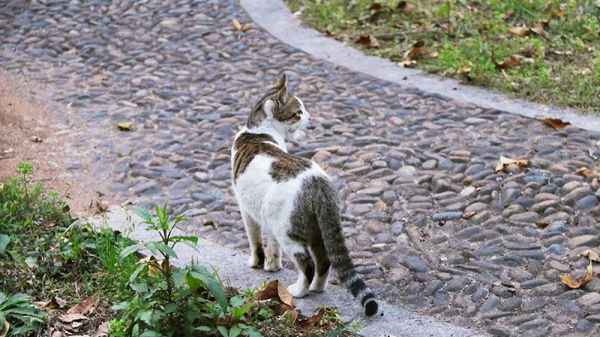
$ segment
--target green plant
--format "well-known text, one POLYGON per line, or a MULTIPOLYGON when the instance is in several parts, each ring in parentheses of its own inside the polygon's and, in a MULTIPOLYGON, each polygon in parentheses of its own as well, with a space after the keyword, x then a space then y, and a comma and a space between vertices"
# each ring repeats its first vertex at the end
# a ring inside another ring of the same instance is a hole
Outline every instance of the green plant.
POLYGON ((125 320, 121 319, 113 319, 109 321, 109 324, 108 335, 112 337, 125 337, 129 336, 126 333, 127 328, 127 324, 125 320))
POLYGON ((183 216, 169 217, 166 204, 162 207, 156 207, 156 216, 151 216, 147 210, 138 207, 134 210, 143 220, 147 230, 158 232, 160 241, 134 244, 124 249, 119 256, 121 260, 144 248, 162 259, 149 258, 142 260, 129 279, 129 285, 134 292, 133 297, 113 307, 117 310, 122 311, 124 319, 128 322, 128 333, 143 336, 190 336, 199 331, 216 331, 216 323, 220 315, 224 314, 228 306, 226 295, 218 278, 201 266, 194 265, 184 268, 178 268, 172 265, 172 260, 178 256, 172 248, 179 243, 185 243, 196 249, 197 238, 192 236, 172 236, 174 228, 185 218, 183 216))
POLYGON ((0 293, 0 328, 3 328, 7 332, 6 336, 15 336, 29 332, 37 332, 40 328, 40 323, 42 323, 45 315, 39 311, 31 302, 29 296, 22 294, 17 294, 9 297, 1 291, 0 293))

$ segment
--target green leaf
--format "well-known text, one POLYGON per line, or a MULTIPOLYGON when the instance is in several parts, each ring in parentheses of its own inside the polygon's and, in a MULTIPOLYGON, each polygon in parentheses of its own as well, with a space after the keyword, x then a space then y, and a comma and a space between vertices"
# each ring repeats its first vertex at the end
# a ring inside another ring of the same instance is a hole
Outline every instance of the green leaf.
POLYGON ((131 306, 129 302, 122 302, 117 304, 111 306, 111 310, 112 309, 116 311, 120 311, 127 310, 131 306))
POLYGON ((173 258, 178 258, 177 254, 176 253, 172 248, 168 246, 163 243, 156 243, 156 247, 159 251, 163 253, 164 256, 175 257, 173 258))
POLYGON ((224 337, 229 337, 229 336, 228 332, 226 328, 222 326, 218 326, 217 329, 221 334, 224 337))
POLYGON ((247 328, 246 327, 243 331, 244 335, 248 336, 249 337, 264 337, 264 336, 253 328, 251 327, 247 328))
POLYGON ((136 268, 134 272, 130 275, 129 279, 129 283, 134 283, 137 278, 139 274, 147 268, 147 264, 141 263, 136 268))
POLYGON ((135 206, 134 208, 134 212, 141 218, 147 222, 151 221, 151 217, 149 212, 148 210, 144 208, 139 206, 135 206))
POLYGON ((210 327, 204 326, 201 326, 197 327, 193 330, 195 331, 210 332, 212 329, 210 327))
POLYGON ((164 335, 158 332, 151 330, 146 330, 139 336, 142 337, 164 337, 164 335))
MULTIPOLYGON (((217 302, 221 307, 224 312, 228 305, 227 299, 225 293, 221 284, 219 280, 212 274, 208 272, 205 268, 201 266, 194 265, 189 267, 191 270, 188 275, 201 281, 215 298, 217 302)), ((189 283, 189 276, 188 278, 188 285, 189 283)))
POLYGON ((133 282, 135 283, 130 283, 130 285, 131 289, 137 292, 145 293, 148 292, 148 286, 146 283, 142 282, 136 283, 138 282, 133 282))
POLYGON ((6 252, 6 248, 10 242, 11 240, 9 239, 11 238, 6 235, 2 234, 1 236, 0 234, 0 255, 2 255, 6 252))
POLYGON ((16 250, 12 250, 8 251, 9 254, 17 264, 23 268, 28 268, 28 267, 24 260, 19 254, 16 250))
POLYGON ((244 300, 240 297, 242 296, 235 296, 230 299, 230 304, 235 307, 239 307, 244 304, 244 300))
POLYGON ((157 256, 158 254, 157 243, 155 242, 150 242, 146 244, 145 243, 145 248, 147 248, 153 254, 151 255, 157 256))
POLYGON ((181 309, 179 305, 174 303, 170 303, 166 305, 165 304, 164 311, 167 315, 168 314, 178 311, 181 309))
POLYGON ((235 325, 233 326, 232 326, 229 332, 229 337, 235 337, 239 336, 242 331, 242 328, 236 325, 235 325))
POLYGON ((240 320, 249 309, 252 308, 253 304, 251 303, 243 307, 235 307, 233 310, 233 315, 235 320, 240 320))
POLYGON ((140 249, 144 247, 145 244, 143 243, 138 243, 129 246, 123 249, 119 255, 119 261, 121 261, 128 256, 136 252, 140 249))
POLYGON ((199 243, 198 242, 198 237, 194 236, 185 236, 182 235, 178 236, 174 236, 170 238, 170 241, 173 242, 189 242, 195 244, 199 243))
POLYGON ((144 322, 149 325, 152 325, 152 322, 153 310, 146 310, 148 311, 143 311, 138 315, 138 319, 144 322))
POLYGON ((4 311, 5 311, 14 305, 22 305, 29 302, 31 298, 27 295, 19 293, 14 295, 10 297, 6 300, 1 303, 0 304, 0 309, 4 311))
POLYGON ((173 283, 176 288, 181 288, 186 282, 187 274, 187 270, 185 269, 177 268, 172 274, 171 276, 173 280, 173 283))

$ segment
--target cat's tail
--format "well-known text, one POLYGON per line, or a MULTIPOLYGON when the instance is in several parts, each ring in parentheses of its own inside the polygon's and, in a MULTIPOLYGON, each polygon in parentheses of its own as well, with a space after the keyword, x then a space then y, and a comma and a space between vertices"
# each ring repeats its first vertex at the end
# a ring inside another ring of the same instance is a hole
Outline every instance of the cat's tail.
POLYGON ((349 290, 356 299, 360 302, 364 309, 367 316, 371 316, 377 313, 379 307, 374 295, 357 272, 347 249, 341 225, 339 207, 339 202, 338 193, 328 181, 327 184, 320 184, 324 198, 318 198, 318 201, 314 202, 317 219, 323 238, 326 250, 332 266, 336 271, 340 280, 349 290))

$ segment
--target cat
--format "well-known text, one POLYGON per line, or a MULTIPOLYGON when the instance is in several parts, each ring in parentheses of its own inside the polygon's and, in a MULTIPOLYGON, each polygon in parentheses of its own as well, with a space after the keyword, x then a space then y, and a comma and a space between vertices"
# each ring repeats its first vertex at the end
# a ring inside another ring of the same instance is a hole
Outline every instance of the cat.
POLYGON ((373 294, 356 271, 345 243, 340 221, 340 205, 338 194, 327 174, 313 161, 288 153, 285 139, 286 133, 293 132, 295 136, 301 135, 310 118, 301 100, 288 91, 288 80, 285 73, 276 83, 258 102, 250 113, 246 125, 236 134, 232 150, 232 184, 240 209, 251 250, 251 256, 248 263, 250 267, 257 268, 263 267, 265 271, 278 271, 281 267, 281 253, 282 249, 292 261, 299 272, 298 280, 286 289, 294 297, 305 297, 310 291, 325 292, 331 266, 336 270, 340 279, 363 307, 366 315, 373 316, 378 310, 378 304, 373 294), (262 231, 267 235, 266 251, 262 248, 262 231))

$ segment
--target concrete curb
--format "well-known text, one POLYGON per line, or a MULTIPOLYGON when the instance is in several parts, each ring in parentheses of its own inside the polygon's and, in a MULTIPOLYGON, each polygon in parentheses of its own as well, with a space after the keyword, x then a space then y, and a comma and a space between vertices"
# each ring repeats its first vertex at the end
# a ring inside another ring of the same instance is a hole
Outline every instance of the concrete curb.
MULTIPOLYGON (((306 314, 313 312, 316 308, 323 305, 337 307, 340 314, 345 320, 354 319, 360 322, 360 329, 359 333, 366 337, 400 336, 407 337, 421 337, 425 336, 438 337, 478 337, 487 335, 458 327, 423 316, 416 315, 406 310, 390 305, 379 300, 384 315, 369 319, 362 315, 362 309, 345 289, 334 285, 329 285, 327 291, 321 294, 313 294, 308 297, 296 300, 299 309, 306 314)), ((248 256, 240 252, 220 246, 199 238, 199 252, 185 245, 177 245, 175 250, 179 257, 175 264, 182 266, 193 261, 208 268, 217 270, 222 280, 236 287, 244 289, 259 285, 266 280, 279 279, 287 285, 295 282, 296 272, 285 269, 276 273, 268 273, 264 271, 248 268, 246 264, 248 256)), ((98 228, 107 226, 128 236, 132 239, 140 242, 155 241, 159 239, 158 234, 146 231, 140 224, 142 220, 134 213, 120 206, 111 206, 105 215, 94 216, 84 220, 98 228)), ((175 235, 186 234, 181 231, 175 231, 175 235)))
POLYGON ((592 116, 583 115, 574 109, 553 107, 512 98, 506 95, 491 92, 480 88, 463 85, 454 80, 426 74, 421 70, 402 68, 390 61, 375 57, 365 55, 361 52, 332 39, 325 37, 315 30, 302 26, 300 20, 292 14, 282 0, 240 0, 240 4, 255 22, 275 37, 285 43, 293 46, 313 56, 350 69, 359 72, 404 86, 411 86, 427 92, 442 95, 450 98, 473 103, 480 106, 496 109, 533 118, 559 118, 583 129, 596 131, 600 130, 600 118, 592 116))

